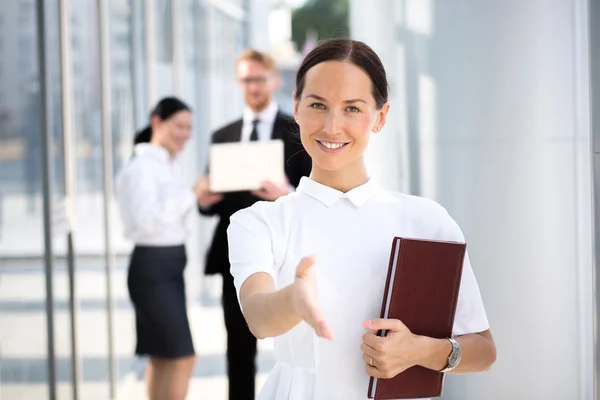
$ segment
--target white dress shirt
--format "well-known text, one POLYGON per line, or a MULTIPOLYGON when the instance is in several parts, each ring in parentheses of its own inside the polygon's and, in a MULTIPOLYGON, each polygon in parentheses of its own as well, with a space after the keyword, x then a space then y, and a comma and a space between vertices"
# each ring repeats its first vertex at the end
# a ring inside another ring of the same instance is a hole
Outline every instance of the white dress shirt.
POLYGON ((185 184, 179 175, 175 163, 170 157, 166 149, 147 143, 142 143, 135 146, 134 150, 135 156, 125 167, 117 177, 115 190, 120 212, 124 225, 126 238, 139 245, 168 246, 184 244, 188 233, 185 221, 187 215, 197 203, 196 197, 191 186, 185 184))
MULTIPOLYGON (((364 334, 363 321, 379 318, 393 238, 397 236, 452 241, 465 241, 461 230, 444 208, 431 200, 382 190, 372 180, 346 193, 341 192, 304 177, 296 191, 273 202, 259 202, 233 215, 228 230, 231 269, 237 292, 248 277, 258 272, 265 272, 273 276, 277 290, 294 282, 296 268, 302 257, 313 254, 316 261, 314 268, 318 287, 319 305, 335 336, 333 342, 319 338, 305 321, 275 339, 276 363, 259 396, 260 400, 333 400, 367 400, 369 377, 365 371, 360 345, 364 334)), ((465 259, 453 331, 455 335, 481 332, 490 328, 478 286, 467 255, 465 259)))
POLYGON ((258 140, 261 141, 267 141, 271 139, 274 124, 278 111, 278 107, 275 102, 271 102, 262 112, 256 114, 246 107, 243 114, 243 124, 242 129, 241 142, 245 142, 249 141, 253 128, 253 122, 256 118, 260 121, 257 126, 258 140))

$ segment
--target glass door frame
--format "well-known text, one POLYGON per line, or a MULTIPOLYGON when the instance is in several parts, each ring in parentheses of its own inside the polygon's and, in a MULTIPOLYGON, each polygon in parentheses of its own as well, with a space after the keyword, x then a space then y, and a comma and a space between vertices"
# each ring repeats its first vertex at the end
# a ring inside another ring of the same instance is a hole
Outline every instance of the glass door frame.
POLYGON ((594 216, 594 232, 593 277, 593 316, 594 320, 593 327, 593 346, 594 350, 593 377, 594 386, 593 391, 595 400, 600 400, 600 268, 599 264, 600 260, 600 69, 600 0, 589 0, 588 4, 589 50, 590 98, 590 112, 592 159, 592 168, 594 200, 593 212, 594 216))

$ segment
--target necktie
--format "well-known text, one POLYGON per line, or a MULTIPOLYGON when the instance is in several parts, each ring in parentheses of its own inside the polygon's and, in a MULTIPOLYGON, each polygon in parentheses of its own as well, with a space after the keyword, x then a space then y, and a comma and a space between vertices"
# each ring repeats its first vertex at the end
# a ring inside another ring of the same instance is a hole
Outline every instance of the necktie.
POLYGON ((259 119, 255 119, 252 121, 253 127, 250 137, 250 141, 257 141, 258 139, 258 135, 257 126, 260 121, 259 119))

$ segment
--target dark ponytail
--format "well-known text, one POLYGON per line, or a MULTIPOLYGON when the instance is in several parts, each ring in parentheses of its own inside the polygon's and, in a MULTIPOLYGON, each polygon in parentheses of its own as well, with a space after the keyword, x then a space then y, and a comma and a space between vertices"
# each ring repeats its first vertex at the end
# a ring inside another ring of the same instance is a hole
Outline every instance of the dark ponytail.
POLYGON ((137 132, 134 138, 134 145, 136 145, 140 143, 149 143, 151 139, 152 135, 152 130, 151 125, 148 125, 148 126, 141 130, 141 131, 137 132))
MULTIPOLYGON (((188 105, 182 101, 174 97, 167 97, 160 100, 150 114, 150 119, 155 116, 159 117, 163 121, 168 119, 178 112, 183 111, 191 111, 188 105)), ((134 138, 134 145, 141 143, 149 143, 152 137, 152 133, 151 122, 148 126, 137 132, 134 138)))

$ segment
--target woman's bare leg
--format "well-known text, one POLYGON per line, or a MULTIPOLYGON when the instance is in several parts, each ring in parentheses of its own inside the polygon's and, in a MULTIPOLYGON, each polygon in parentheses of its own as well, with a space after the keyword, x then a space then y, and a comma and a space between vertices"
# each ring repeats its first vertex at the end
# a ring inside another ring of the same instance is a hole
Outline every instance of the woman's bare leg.
POLYGON ((189 383, 195 362, 195 355, 175 359, 171 359, 152 357, 148 365, 147 374, 148 394, 150 400, 185 400, 189 387, 189 383))

